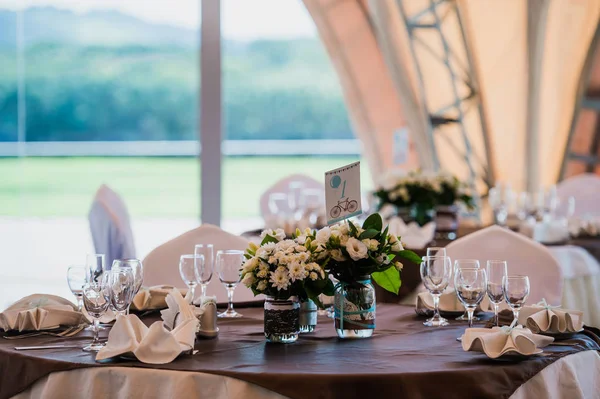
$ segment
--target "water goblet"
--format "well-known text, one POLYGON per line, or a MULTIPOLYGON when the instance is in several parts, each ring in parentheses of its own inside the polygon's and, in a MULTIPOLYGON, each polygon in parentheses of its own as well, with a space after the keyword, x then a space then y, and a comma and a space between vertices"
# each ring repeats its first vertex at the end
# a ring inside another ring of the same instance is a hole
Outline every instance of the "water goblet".
POLYGON ((222 250, 217 252, 216 259, 216 268, 220 281, 223 283, 227 290, 228 296, 228 307, 226 311, 219 314, 218 317, 225 318, 232 318, 241 317, 243 316, 235 311, 233 305, 233 296, 235 288, 239 282, 240 276, 240 270, 244 261, 244 255, 243 251, 235 250, 222 250))
POLYGON ((426 257, 443 257, 447 256, 445 247, 428 247, 426 250, 426 257))
POLYGON ((118 314, 124 316, 128 314, 131 303, 135 294, 135 280, 132 268, 120 260, 115 260, 110 271, 109 270, 107 279, 108 287, 108 291, 110 298, 110 305, 118 314))
POLYGON ((194 253, 196 257, 195 260, 196 263, 195 267, 198 274, 198 280, 201 286, 201 294, 203 297, 207 295, 206 294, 207 287, 211 279, 213 274, 214 256, 214 248, 212 244, 196 244, 194 253), (199 255, 203 255, 203 261, 204 262, 200 261, 199 255))
MULTIPOLYGON (((473 259, 456 259, 454 265, 454 271, 456 274, 456 270, 460 268, 480 268, 480 264, 479 260, 473 259)), ((465 312, 460 316, 454 319, 460 321, 467 321, 469 318, 467 309, 465 309, 465 312)), ((473 320, 478 322, 479 318, 473 315, 473 320)))
POLYGON ((143 264, 139 259, 135 259, 122 259, 113 261, 113 267, 127 267, 131 268, 133 274, 134 280, 134 298, 141 288, 143 284, 144 275, 143 270, 143 264))
POLYGON ((513 311, 514 319, 518 325, 519 311, 529 296, 530 290, 530 285, 528 276, 516 275, 514 276, 506 276, 503 281, 503 286, 504 298, 513 311))
POLYGON ((498 317, 499 305, 504 299, 503 283, 504 279, 507 275, 507 262, 502 260, 487 260, 487 275, 488 279, 487 288, 487 295, 494 308, 494 324, 499 327, 499 321, 498 317))
POLYGON ((105 344, 99 341, 98 333, 99 331, 99 320, 108 309, 110 300, 105 283, 107 282, 105 278, 103 282, 100 275, 99 277, 100 281, 93 283, 88 283, 83 286, 82 290, 84 306, 87 312, 91 317, 93 322, 92 326, 93 334, 93 338, 92 342, 83 348, 84 351, 95 352, 99 351, 105 344))
POLYGON ((86 268, 82 266, 70 266, 67 271, 67 279, 68 285, 71 291, 76 298, 77 303, 78 311, 82 311, 83 303, 83 287, 86 283, 86 277, 87 275, 86 268))
POLYGON ((87 275, 86 279, 88 283, 99 283, 99 279, 106 270, 105 261, 105 254, 88 254, 86 257, 86 261, 87 275))
POLYGON ((423 284, 432 296, 434 304, 434 316, 423 323, 426 326, 445 326, 449 324, 447 320, 439 315, 439 298, 448 285, 452 274, 452 268, 450 258, 446 256, 442 256, 438 257, 423 257, 423 261, 420 266, 420 272, 423 284))
POLYGON ((204 262, 204 255, 185 254, 187 255, 181 255, 179 265, 180 276, 184 282, 188 287, 188 295, 186 295, 189 303, 193 303, 195 296, 195 289, 198 284, 199 278, 197 266, 202 266, 204 262))
POLYGON ((480 268, 460 268, 455 271, 455 278, 454 280, 456 293, 458 298, 463 304, 467 310, 468 314, 469 328, 473 327, 473 313, 476 308, 483 299, 486 293, 487 285, 487 275, 485 270, 480 268))

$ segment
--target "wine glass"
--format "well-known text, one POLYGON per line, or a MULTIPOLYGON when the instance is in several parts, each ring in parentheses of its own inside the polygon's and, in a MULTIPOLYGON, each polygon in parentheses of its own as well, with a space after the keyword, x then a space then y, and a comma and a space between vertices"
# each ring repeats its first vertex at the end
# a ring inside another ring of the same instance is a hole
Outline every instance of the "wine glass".
POLYGON ((99 341, 98 333, 99 331, 99 320, 108 309, 110 300, 108 292, 107 293, 106 279, 102 279, 101 276, 98 276, 98 282, 89 283, 85 284, 82 289, 83 303, 88 314, 92 317, 93 323, 93 338, 92 342, 83 348, 84 351, 95 352, 99 351, 105 344, 99 341))
POLYGON ((110 271, 108 272, 108 291, 110 299, 110 304, 117 313, 124 316, 128 314, 131 303, 135 294, 135 280, 132 268, 127 265, 120 260, 115 260, 110 271))
POLYGON ((134 258, 130 259, 115 260, 112 267, 128 267, 132 269, 134 280, 134 297, 138 293, 142 286, 144 277, 143 268, 142 262, 138 259, 132 259, 134 258))
POLYGON ((212 244, 196 244, 195 247, 194 253, 196 257, 195 260, 196 263, 195 268, 198 274, 198 280, 201 286, 201 294, 203 297, 206 296, 206 290, 209 283, 212 277, 213 272, 214 256, 214 248, 212 244), (200 261, 199 255, 203 255, 203 261, 200 261))
POLYGON ((244 255, 243 251, 235 250, 222 250, 217 252, 216 259, 216 268, 220 281, 223 283, 227 290, 228 296, 228 307, 226 311, 218 314, 218 317, 227 318, 233 318, 239 317, 243 316, 235 311, 233 305, 233 296, 235 288, 239 282, 240 276, 240 270, 244 261, 244 255))
POLYGON ((106 270, 105 261, 105 254, 87 254, 86 259, 87 276, 86 278, 87 282, 92 283, 98 283, 99 279, 106 270))
POLYGON ((195 289, 198 283, 199 279, 197 265, 203 267, 202 265, 204 262, 204 255, 185 254, 187 255, 181 255, 179 265, 180 276, 184 282, 188 287, 188 291, 189 303, 193 303, 195 296, 195 289))
POLYGON ((483 299, 486 293, 487 287, 487 275, 485 270, 480 268, 460 268, 455 271, 455 278, 454 280, 456 293, 458 298, 463 304, 467 310, 470 329, 473 325, 473 314, 475 309, 483 299))
MULTIPOLYGON (((454 271, 456 274, 456 270, 460 268, 473 268, 480 269, 480 264, 479 260, 473 259, 456 259, 454 265, 454 271)), ((454 320, 463 321, 468 320, 468 312, 465 308, 465 312, 454 320)), ((479 317, 473 316, 473 321, 479 321, 479 317)))
POLYGON ((428 247, 426 250, 426 256, 427 258, 432 257, 445 257, 447 256, 445 247, 428 247))
POLYGON ((439 298, 449 283, 452 273, 451 259, 446 256, 440 256, 438 257, 424 257, 420 267, 420 271, 423 284, 432 296, 434 304, 434 316, 423 323, 426 326, 445 326, 449 324, 447 320, 439 315, 439 298))
POLYGON ((507 262, 502 260, 487 260, 487 275, 488 279, 487 290, 487 295, 494 308, 494 324, 499 327, 499 320, 498 315, 499 305, 504 299, 503 283, 504 279, 507 275, 507 262))
POLYGON ((86 268, 82 266, 69 266, 67 273, 67 279, 68 285, 71 291, 76 298, 77 303, 78 311, 82 311, 83 303, 83 287, 86 283, 86 277, 87 275, 86 268))
POLYGON ((520 310, 530 294, 530 285, 528 276, 516 275, 514 276, 506 276, 503 281, 503 285, 504 297, 507 303, 511 307, 514 317, 518 325, 518 319, 520 310))

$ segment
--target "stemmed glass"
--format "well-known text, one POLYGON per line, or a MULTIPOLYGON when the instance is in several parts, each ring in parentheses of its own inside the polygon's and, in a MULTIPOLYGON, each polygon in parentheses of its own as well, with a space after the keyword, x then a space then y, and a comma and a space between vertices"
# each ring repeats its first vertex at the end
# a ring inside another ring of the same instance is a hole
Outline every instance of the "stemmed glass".
POLYGON ((434 316, 423 323, 426 326, 445 326, 449 324, 447 320, 439 315, 439 298, 449 283, 452 273, 451 261, 449 257, 443 256, 438 257, 424 257, 420 267, 420 272, 423 283, 432 296, 434 304, 434 316))
POLYGON ((99 320, 107 310, 109 306, 109 296, 106 285, 107 279, 97 275, 98 281, 96 282, 85 284, 82 289, 84 306, 88 314, 92 317, 93 323, 93 339, 91 343, 83 348, 84 351, 95 352, 99 351, 105 344, 99 341, 98 333, 99 331, 99 320))
POLYGON ((67 281, 70 289, 73 294, 76 298, 77 302, 78 311, 82 312, 83 302, 83 287, 86 283, 86 277, 87 275, 85 267, 79 266, 72 266, 68 268, 67 275, 67 281))
POLYGON ((487 290, 487 295, 494 308, 494 324, 499 327, 499 317, 498 315, 499 305, 504 299, 503 283, 504 279, 507 275, 507 262, 500 260, 487 260, 487 275, 488 279, 487 290))
POLYGON ((426 250, 426 256, 427 258, 432 257, 445 257, 447 256, 445 247, 428 247, 426 250))
POLYGON ((473 325, 473 314, 475 309, 483 299, 486 293, 487 285, 487 279, 486 270, 479 268, 460 268, 455 271, 455 277, 454 282, 457 296, 466 308, 468 313, 469 327, 470 329, 473 325))
POLYGON ((207 295, 206 294, 207 287, 212 277, 213 272, 214 256, 214 248, 212 244, 197 244, 194 251, 196 264, 195 266, 198 276, 198 280, 201 286, 201 294, 203 297, 207 295), (199 261, 200 259, 199 255, 203 255, 203 261, 199 261))
POLYGON ((234 318, 241 317, 243 316, 235 311, 233 305, 233 296, 235 288, 239 282, 241 267, 244 261, 244 255, 243 251, 235 250, 222 250, 217 252, 216 259, 216 270, 220 280, 226 287, 228 295, 228 307, 226 311, 218 314, 218 317, 227 318, 234 318))
POLYGON ((107 279, 108 287, 108 291, 110 298, 110 304, 118 314, 125 316, 129 313, 129 308, 135 294, 136 284, 134 274, 132 268, 125 262, 121 260, 115 260, 110 271, 109 270, 107 279))
POLYGON ((199 272, 197 266, 203 267, 204 261, 204 255, 199 255, 187 254, 185 255, 181 255, 179 265, 180 276, 184 282, 188 287, 188 295, 185 297, 189 297, 189 303, 193 303, 195 296, 195 289, 198 284, 199 276, 199 272))
POLYGON ((530 285, 528 276, 517 275, 515 276, 506 276, 503 281, 503 285, 504 297, 507 303, 511 308, 517 324, 520 310, 530 294, 530 285))
MULTIPOLYGON (((461 268, 473 268, 480 269, 480 264, 479 260, 473 259, 456 259, 454 265, 454 272, 461 268)), ((469 319, 468 312, 465 307, 465 312, 454 320, 465 321, 469 319)), ((473 321, 478 321, 479 317, 473 316, 473 321)))

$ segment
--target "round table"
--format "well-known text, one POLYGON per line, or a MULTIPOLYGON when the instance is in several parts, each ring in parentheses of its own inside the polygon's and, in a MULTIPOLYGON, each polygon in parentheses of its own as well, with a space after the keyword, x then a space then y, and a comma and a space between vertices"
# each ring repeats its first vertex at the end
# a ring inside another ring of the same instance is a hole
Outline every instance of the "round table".
MULTIPOLYGON (((485 398, 517 396, 529 384, 551 390, 556 388, 551 379, 539 377, 549 370, 562 373, 570 367, 578 373, 600 373, 600 357, 596 352, 600 343, 581 333, 565 345, 550 346, 544 350, 545 354, 522 361, 494 361, 479 353, 463 351, 456 339, 464 330, 466 324, 455 322, 445 328, 427 328, 411 307, 379 303, 377 310, 377 328, 372 338, 363 340, 339 340, 336 336, 330 319, 320 317, 316 332, 304 335, 294 344, 286 345, 264 342, 262 308, 239 308, 244 317, 239 319, 219 320, 220 336, 212 340, 196 340, 197 354, 181 356, 171 363, 155 366, 128 360, 114 359, 101 364, 94 361, 94 355, 74 348, 16 351, 13 346, 43 345, 59 343, 82 346, 89 338, 88 332, 69 340, 45 336, 16 340, 0 339, 0 399, 8 398, 24 390, 23 396, 61 397, 84 396, 134 397, 151 396, 226 397, 355 398, 372 397, 373 392, 382 397, 436 397, 455 398, 476 397, 485 398), (582 366, 573 366, 571 360, 580 362, 582 366)), ((572 387, 589 389, 587 382, 574 381, 572 387)), ((148 324, 157 320, 157 316, 142 318, 148 324)))

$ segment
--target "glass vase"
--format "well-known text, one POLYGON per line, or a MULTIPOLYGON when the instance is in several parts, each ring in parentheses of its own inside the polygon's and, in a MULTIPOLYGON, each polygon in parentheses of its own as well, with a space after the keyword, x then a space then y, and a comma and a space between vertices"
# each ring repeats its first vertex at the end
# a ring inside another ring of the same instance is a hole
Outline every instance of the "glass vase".
POLYGON ((356 283, 351 285, 343 283, 338 284, 335 291, 334 301, 335 323, 335 327, 338 337, 343 339, 366 338, 371 337, 375 329, 376 307, 376 300, 375 289, 371 282, 371 278, 367 276, 362 278, 356 283))
POLYGON ((312 300, 308 299, 309 300, 300 302, 299 328, 300 333, 309 333, 314 331, 316 327, 317 323, 317 311, 318 309, 316 305, 312 300))
POLYGON ((297 297, 291 297, 287 299, 278 299, 271 297, 266 297, 264 305, 264 333, 267 341, 275 343, 292 343, 297 340, 300 329, 300 304, 297 297))

